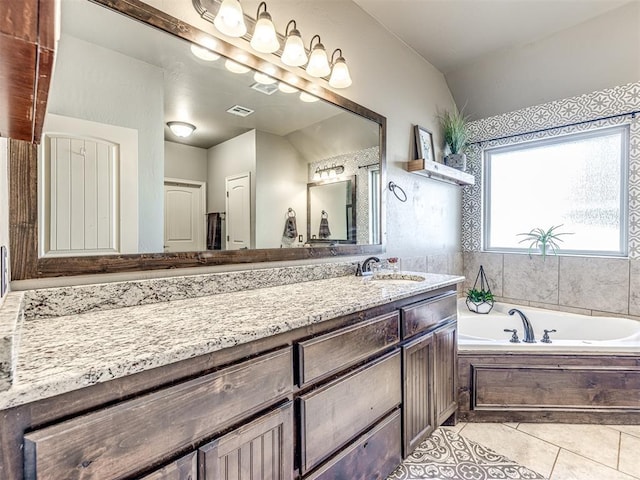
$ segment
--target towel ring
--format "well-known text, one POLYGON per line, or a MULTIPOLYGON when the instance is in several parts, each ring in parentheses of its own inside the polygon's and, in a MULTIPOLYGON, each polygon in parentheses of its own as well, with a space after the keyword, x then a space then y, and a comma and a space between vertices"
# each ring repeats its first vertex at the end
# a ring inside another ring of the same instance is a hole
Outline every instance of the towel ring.
POLYGON ((404 190, 399 186, 392 181, 390 181, 388 185, 389 190, 394 194, 397 199, 403 203, 407 201, 407 196, 404 190))
POLYGON ((287 212, 287 216, 290 217, 296 217, 296 211, 289 207, 287 212))

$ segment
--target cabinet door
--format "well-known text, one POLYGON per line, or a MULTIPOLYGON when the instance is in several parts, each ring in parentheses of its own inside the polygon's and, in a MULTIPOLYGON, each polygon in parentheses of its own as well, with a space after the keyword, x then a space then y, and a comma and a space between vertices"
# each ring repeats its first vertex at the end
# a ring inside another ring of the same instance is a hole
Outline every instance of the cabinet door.
POLYGON ((189 454, 144 477, 139 480, 197 480, 197 456, 195 451, 189 454))
POLYGON ((435 368, 434 383, 435 423, 438 427, 457 410, 457 321, 439 329, 434 332, 435 342, 435 368))
POLYGON ((281 407, 269 413, 218 438, 199 449, 199 460, 200 480, 288 480, 293 478, 293 440, 292 402, 288 402, 281 407))
POLYGON ((434 375, 434 334, 428 334, 419 337, 402 347, 403 363, 403 433, 403 456, 407 457, 423 439, 430 435, 434 428, 434 405, 433 401, 434 389, 433 379, 434 375))

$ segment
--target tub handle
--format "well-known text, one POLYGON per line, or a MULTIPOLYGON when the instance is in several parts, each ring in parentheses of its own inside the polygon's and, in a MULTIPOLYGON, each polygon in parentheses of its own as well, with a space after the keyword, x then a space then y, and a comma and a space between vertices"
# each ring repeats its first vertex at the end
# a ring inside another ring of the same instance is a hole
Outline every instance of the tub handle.
POLYGON ((504 329, 504 332, 512 333, 511 339, 509 341, 512 343, 520 343, 520 341, 517 335, 517 329, 504 329))
POLYGON ((544 334, 542 340, 541 338, 541 342, 546 343, 552 343, 552 342, 548 334, 551 333, 555 333, 556 331, 556 329, 554 329, 550 330, 544 329, 544 334))

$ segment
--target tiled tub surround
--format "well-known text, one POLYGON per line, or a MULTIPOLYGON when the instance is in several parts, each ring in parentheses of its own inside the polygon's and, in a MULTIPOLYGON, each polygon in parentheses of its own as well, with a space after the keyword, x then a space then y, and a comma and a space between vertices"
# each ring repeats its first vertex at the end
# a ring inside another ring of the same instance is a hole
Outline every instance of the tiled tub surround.
MULTIPOLYGON (((461 282, 463 277, 424 273, 425 281, 399 285, 357 277, 352 275, 269 287, 133 306, 25 321, 18 350, 16 371, 13 384, 7 391, 0 393, 0 409, 22 404, 208 353, 341 316, 461 282)), ((117 296, 112 290, 104 299, 117 296)), ((37 294, 25 291, 25 297, 37 294)), ((158 294, 158 298, 166 300, 166 296, 158 294)), ((111 308, 113 303, 104 300, 111 308)))
POLYGON ((544 259, 539 255, 530 257, 526 254, 509 254, 478 252, 466 252, 462 255, 464 259, 465 291, 473 286, 479 267, 483 266, 492 291, 499 301, 587 315, 608 316, 623 316, 640 320, 640 260, 598 257, 556 256, 551 255, 544 259))

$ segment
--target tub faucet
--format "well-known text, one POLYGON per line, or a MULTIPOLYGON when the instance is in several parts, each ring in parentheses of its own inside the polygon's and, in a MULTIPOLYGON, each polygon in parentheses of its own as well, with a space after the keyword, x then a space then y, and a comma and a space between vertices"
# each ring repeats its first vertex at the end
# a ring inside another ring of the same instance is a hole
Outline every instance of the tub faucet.
POLYGON ((518 313, 522 320, 524 328, 524 338, 522 341, 526 343, 536 343, 536 342, 532 326, 529 320, 523 312, 519 310, 514 308, 514 309, 509 310, 508 315, 514 315, 514 313, 518 313))

